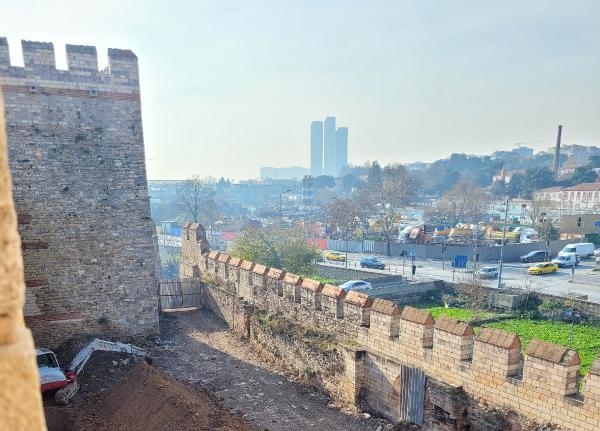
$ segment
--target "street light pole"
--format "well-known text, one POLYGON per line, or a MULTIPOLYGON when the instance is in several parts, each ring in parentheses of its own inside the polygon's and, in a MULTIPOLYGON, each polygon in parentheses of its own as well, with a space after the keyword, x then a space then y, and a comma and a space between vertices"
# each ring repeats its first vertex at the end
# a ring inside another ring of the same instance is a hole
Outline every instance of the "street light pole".
POLYGON ((503 250, 505 242, 506 234, 507 223, 508 211, 508 206, 509 200, 508 197, 505 203, 505 212, 502 241, 500 252, 500 262, 498 278, 498 289, 502 288, 501 287, 501 283, 503 264, 503 250))

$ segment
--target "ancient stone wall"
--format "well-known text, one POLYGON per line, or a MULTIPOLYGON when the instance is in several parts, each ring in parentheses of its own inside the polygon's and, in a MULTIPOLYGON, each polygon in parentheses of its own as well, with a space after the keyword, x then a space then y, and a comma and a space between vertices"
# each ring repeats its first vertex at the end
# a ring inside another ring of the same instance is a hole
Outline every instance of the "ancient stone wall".
POLYGON ((4 92, 10 165, 13 177, 13 188, 24 257, 26 287, 26 320, 38 345, 54 347, 74 335, 89 333, 111 336, 148 334, 158 329, 158 254, 154 228, 150 215, 146 179, 137 56, 128 50, 110 49, 108 53, 109 67, 99 72, 96 47, 70 45, 66 46, 68 70, 56 69, 53 43, 22 41, 24 67, 11 66, 6 38, 0 38, 0 81, 4 92))
MULTIPOLYGON (((253 275, 237 286, 211 270, 220 257, 212 252, 206 255, 209 279, 205 293, 213 299, 205 302, 234 326, 250 332, 250 316, 255 309, 279 313, 291 320, 330 331, 339 340, 350 339, 348 343, 340 342, 343 347, 345 378, 339 380, 338 397, 349 400, 360 396, 373 411, 392 420, 399 420, 400 395, 407 392, 402 370, 407 367, 423 371, 427 377, 427 395, 422 405, 431 404, 446 412, 460 430, 469 414, 469 400, 510 410, 540 423, 550 422, 571 430, 590 431, 600 429, 600 356, 585 377, 583 393, 578 393, 580 361, 577 351, 534 339, 523 353, 518 336, 500 330, 485 328, 476 336, 470 324, 446 317, 434 320, 429 312, 407 306, 402 308, 385 299, 373 299, 364 293, 353 291, 344 296, 333 287, 290 274, 283 277, 283 290, 263 288, 271 283, 268 279, 269 270, 260 265, 258 271, 246 270, 253 275), (244 317, 232 315, 237 306, 244 310, 244 317), (337 307, 338 301, 343 301, 343 314, 337 307), (320 301, 315 300, 315 292, 320 294, 320 301)), ((197 260, 201 247, 189 245, 192 255, 182 255, 182 266, 197 260)))

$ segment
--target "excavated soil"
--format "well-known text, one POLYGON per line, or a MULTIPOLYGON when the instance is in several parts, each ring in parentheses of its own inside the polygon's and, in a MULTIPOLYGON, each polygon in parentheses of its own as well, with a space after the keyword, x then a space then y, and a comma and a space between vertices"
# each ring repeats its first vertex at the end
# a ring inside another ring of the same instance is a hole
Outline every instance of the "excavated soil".
POLYGON ((169 430, 188 431, 210 430, 221 431, 250 431, 255 430, 240 418, 232 414, 210 393, 191 387, 163 374, 145 363, 139 363, 128 372, 117 384, 97 395, 88 397, 77 409, 47 406, 46 411, 49 431, 165 431, 169 430))

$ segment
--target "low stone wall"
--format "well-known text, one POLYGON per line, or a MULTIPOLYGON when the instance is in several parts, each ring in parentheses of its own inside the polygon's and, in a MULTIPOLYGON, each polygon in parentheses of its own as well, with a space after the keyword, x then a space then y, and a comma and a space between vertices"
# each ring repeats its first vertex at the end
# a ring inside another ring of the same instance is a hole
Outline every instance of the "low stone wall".
POLYGON ((372 283, 390 282, 394 281, 399 283, 403 281, 403 277, 400 275, 389 273, 391 274, 380 273, 350 268, 344 268, 343 266, 317 265, 316 268, 318 275, 324 277, 342 281, 343 282, 350 280, 357 279, 368 281, 372 283))

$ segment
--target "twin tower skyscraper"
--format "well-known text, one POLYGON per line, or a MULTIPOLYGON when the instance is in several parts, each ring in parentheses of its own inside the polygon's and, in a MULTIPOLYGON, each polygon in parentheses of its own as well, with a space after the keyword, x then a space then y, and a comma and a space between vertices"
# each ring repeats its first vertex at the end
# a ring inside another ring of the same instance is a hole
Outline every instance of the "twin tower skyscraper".
POLYGON ((327 175, 334 176, 338 176, 340 172, 348 163, 348 127, 342 127, 336 128, 336 117, 326 117, 324 121, 313 121, 311 124, 311 166, 310 171, 312 176, 327 175))

